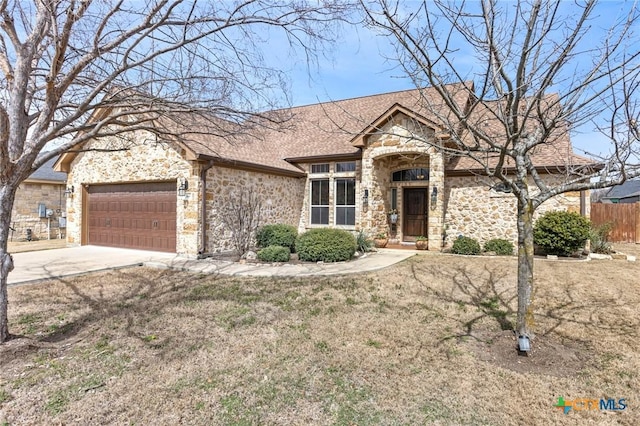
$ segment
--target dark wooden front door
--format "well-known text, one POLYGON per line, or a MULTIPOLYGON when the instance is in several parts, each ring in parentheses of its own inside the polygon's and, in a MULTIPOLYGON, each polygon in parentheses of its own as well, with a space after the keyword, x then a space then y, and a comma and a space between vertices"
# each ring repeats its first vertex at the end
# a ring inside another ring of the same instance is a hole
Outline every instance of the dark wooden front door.
POLYGON ((427 188, 405 188, 403 192, 403 235, 405 241, 415 241, 415 237, 420 236, 427 236, 427 214, 428 210, 427 205, 427 188))
POLYGON ((96 185, 88 187, 88 216, 87 224, 88 244, 95 245, 172 252, 176 252, 176 182, 158 183, 103 185, 96 185))

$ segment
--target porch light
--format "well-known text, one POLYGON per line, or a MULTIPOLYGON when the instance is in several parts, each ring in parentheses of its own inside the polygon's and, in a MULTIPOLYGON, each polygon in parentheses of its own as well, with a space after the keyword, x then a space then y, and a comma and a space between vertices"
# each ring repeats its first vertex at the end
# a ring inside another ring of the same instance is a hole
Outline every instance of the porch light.
POLYGON ((364 189, 363 194, 363 205, 367 205, 368 203, 369 193, 368 189, 364 189))
POLYGON ((433 187, 431 194, 431 209, 434 210, 435 210, 437 203, 437 198, 438 192, 437 187, 433 187))
POLYGON ((186 179, 182 179, 182 180, 178 189, 178 194, 181 198, 182 197, 186 196, 186 192, 188 189, 188 182, 186 179))
POLYGON ((73 196, 74 192, 74 186, 72 185, 65 189, 64 194, 66 197, 70 197, 73 196))

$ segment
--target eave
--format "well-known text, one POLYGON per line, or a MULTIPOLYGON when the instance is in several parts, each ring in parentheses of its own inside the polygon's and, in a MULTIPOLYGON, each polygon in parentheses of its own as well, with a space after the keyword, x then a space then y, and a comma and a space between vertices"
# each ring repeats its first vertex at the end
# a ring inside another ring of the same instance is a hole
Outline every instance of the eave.
POLYGON ((358 160, 362 158, 362 151, 358 150, 357 152, 349 153, 333 154, 329 154, 312 156, 292 157, 288 157, 284 159, 286 161, 290 163, 307 163, 328 162, 332 161, 353 160, 358 160))
POLYGON ((304 172, 300 171, 300 172, 269 166, 262 165, 254 163, 236 160, 222 158, 220 157, 198 154, 194 160, 201 161, 212 161, 214 166, 250 171, 255 171, 264 173, 290 177, 296 177, 298 178, 307 176, 304 172))

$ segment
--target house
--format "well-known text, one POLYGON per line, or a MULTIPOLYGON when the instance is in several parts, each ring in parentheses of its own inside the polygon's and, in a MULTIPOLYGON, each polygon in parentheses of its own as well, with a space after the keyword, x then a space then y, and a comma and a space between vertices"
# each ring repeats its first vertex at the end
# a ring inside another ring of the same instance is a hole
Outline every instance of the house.
POLYGON ((640 202, 640 179, 626 180, 623 184, 614 186, 609 189, 601 196, 600 201, 603 203, 633 203, 640 202))
MULTIPOLYGON (((273 113, 288 116, 285 127, 271 128, 268 124, 250 129, 250 123, 235 124, 210 117, 181 115, 159 119, 158 126, 172 126, 174 138, 162 139, 151 133, 139 132, 136 145, 121 145, 122 151, 103 152, 90 150, 107 146, 111 149, 125 143, 114 137, 88 141, 81 151, 64 153, 56 164, 56 170, 68 172, 68 185, 76 189, 68 201, 68 243, 103 245, 165 251, 189 255, 231 250, 231 230, 225 227, 221 219, 233 201, 250 192, 261 199, 261 223, 284 223, 296 226, 300 232, 317 227, 332 227, 365 232, 369 235, 387 231, 397 243, 412 244, 418 236, 428 236, 429 250, 438 250, 458 235, 467 235, 483 242, 495 237, 516 241, 516 204, 513 196, 502 191, 479 172, 477 165, 468 158, 449 156, 444 148, 448 140, 438 124, 438 115, 425 109, 418 90, 403 91, 298 107, 273 113)), ((570 165, 591 163, 587 159, 574 155, 566 133, 550 144, 538 147, 535 156, 539 172, 546 179, 557 179, 570 165)), ((587 213, 583 194, 576 192, 560 195, 545 203, 539 210, 566 209, 587 213)), ((470 95, 460 90, 459 101, 463 106, 470 95)), ((421 96, 430 96, 430 89, 424 89, 421 96)))
POLYGON ((11 216, 11 240, 60 238, 64 236, 66 201, 65 196, 66 174, 52 169, 57 158, 53 158, 44 164, 29 176, 26 180, 22 182, 17 190, 11 216))

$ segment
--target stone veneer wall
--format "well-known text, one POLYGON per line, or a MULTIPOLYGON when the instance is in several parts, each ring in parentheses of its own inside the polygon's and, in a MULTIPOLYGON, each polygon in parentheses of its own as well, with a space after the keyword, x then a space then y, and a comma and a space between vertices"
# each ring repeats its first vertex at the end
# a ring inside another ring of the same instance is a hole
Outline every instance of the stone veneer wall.
POLYGON ((11 227, 14 228, 13 237, 14 240, 26 240, 26 230, 31 228, 33 239, 46 239, 50 236, 52 239, 64 237, 64 229, 59 229, 59 219, 65 217, 65 206, 66 202, 64 193, 66 184, 61 183, 31 182, 27 180, 20 185, 17 191, 12 212, 11 227), (54 213, 50 221, 48 219, 39 217, 38 204, 44 204, 47 209, 51 209, 54 213), (50 222, 51 228, 49 233, 49 224, 50 222))
MULTIPOLYGON (((475 238, 482 244, 493 238, 504 238, 517 245, 517 205, 515 197, 511 194, 502 193, 491 190, 485 179, 478 176, 446 177, 446 205, 445 223, 447 235, 446 245, 450 246, 459 235, 475 238)), ((542 204, 534 214, 534 222, 541 215, 550 210, 563 210, 580 212, 580 192, 571 192, 554 197, 542 204)), ((557 182, 559 178, 554 176, 546 176, 548 183, 557 182)), ((586 216, 589 217, 589 199, 586 195, 586 216)))
POLYGON ((423 130, 422 139, 434 139, 434 133, 430 129, 420 130, 415 127, 412 119, 400 115, 393 118, 394 122, 387 124, 379 133, 369 137, 368 146, 363 150, 362 163, 362 187, 369 190, 369 201, 362 214, 362 226, 369 231, 370 235, 380 232, 389 232, 388 216, 390 209, 390 187, 398 187, 398 203, 399 217, 397 238, 402 240, 402 187, 428 187, 427 203, 430 203, 430 198, 433 188, 438 188, 437 202, 434 209, 429 208, 427 230, 430 251, 440 249, 443 220, 444 156, 434 145, 423 142, 414 136, 423 130), (395 171, 410 168, 419 168, 422 167, 430 168, 429 182, 409 182, 391 183, 391 174, 395 171))
POLYGON ((236 197, 241 193, 248 194, 247 190, 250 189, 261 198, 261 224, 288 224, 298 227, 304 196, 304 178, 291 177, 213 166, 207 173, 207 216, 206 220, 207 246, 207 252, 212 253, 229 251, 233 249, 231 230, 226 228, 218 215, 223 213, 230 197, 236 197))
MULTIPOLYGON (((179 199, 177 203, 177 236, 176 249, 178 254, 196 255, 198 250, 199 184, 197 168, 182 158, 175 148, 162 144, 146 142, 140 134, 140 143, 130 146, 127 150, 108 152, 91 151, 80 153, 74 160, 67 178, 67 185, 74 185, 75 194, 67 199, 67 213, 68 219, 67 242, 72 245, 81 244, 82 220, 82 185, 168 181, 186 178, 189 183, 189 198, 185 200, 179 199)), ((105 138, 99 141, 92 141, 84 147, 88 149, 108 147, 112 149, 123 145, 116 139, 105 138)))

